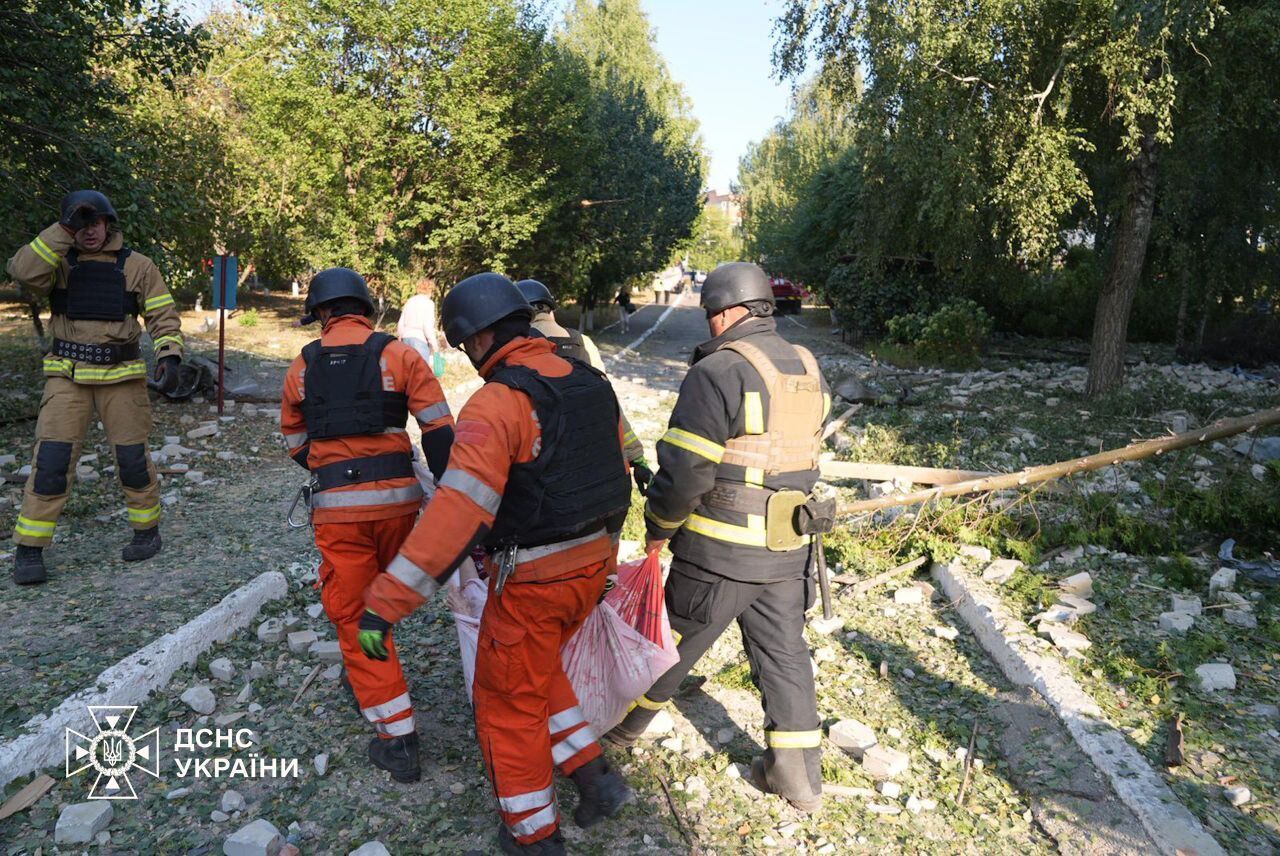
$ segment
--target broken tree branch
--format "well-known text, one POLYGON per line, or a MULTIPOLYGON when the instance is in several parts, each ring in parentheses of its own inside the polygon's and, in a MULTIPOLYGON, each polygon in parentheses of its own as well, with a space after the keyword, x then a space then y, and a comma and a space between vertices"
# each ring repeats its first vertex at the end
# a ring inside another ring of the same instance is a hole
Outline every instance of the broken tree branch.
POLYGON ((822 460, 819 464, 822 478, 826 480, 861 479, 878 482, 901 480, 928 485, 947 485, 1001 475, 993 472, 956 470, 925 467, 904 466, 880 463, 822 460))
POLYGON ((1182 434, 1138 442, 1125 447, 1043 466, 1028 468, 1018 472, 964 481, 906 494, 840 504, 838 513, 844 516, 892 507, 922 504, 948 497, 1018 488, 1182 449, 1271 426, 1280 424, 1280 407, 1242 417, 1220 420, 1206 427, 1182 434))
POLYGON ((821 439, 824 441, 841 429, 846 424, 850 417, 857 413, 862 407, 862 403, 854 403, 844 410, 841 415, 829 422, 822 432, 821 439))
POLYGON ((929 558, 926 556, 922 556, 897 566, 874 577, 867 579, 861 579, 844 575, 832 576, 832 581, 851 585, 850 591, 856 596, 860 597, 870 591, 893 580, 900 575, 911 572, 924 565, 929 558))

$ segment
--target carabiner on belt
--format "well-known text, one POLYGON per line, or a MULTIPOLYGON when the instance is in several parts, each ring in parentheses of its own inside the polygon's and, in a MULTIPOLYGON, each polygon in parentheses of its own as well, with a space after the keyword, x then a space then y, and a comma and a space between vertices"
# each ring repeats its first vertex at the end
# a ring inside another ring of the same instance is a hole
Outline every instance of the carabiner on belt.
POLYGON ((306 528, 312 526, 312 499, 316 485, 316 478, 301 486, 298 491, 286 517, 287 524, 290 528, 297 529, 306 528), (296 522, 293 517, 300 503, 304 505, 307 512, 306 519, 302 522, 296 522))
POLYGON ((513 544, 502 547, 498 554, 498 570, 495 585, 495 593, 500 596, 508 579, 514 572, 516 565, 516 558, 517 546, 513 544))

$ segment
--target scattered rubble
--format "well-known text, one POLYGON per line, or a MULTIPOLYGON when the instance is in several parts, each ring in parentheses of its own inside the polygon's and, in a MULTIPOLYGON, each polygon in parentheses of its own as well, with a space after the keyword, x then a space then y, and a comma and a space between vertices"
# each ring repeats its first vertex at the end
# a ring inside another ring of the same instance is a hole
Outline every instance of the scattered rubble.
POLYGON ((260 818, 239 829, 224 841, 223 852, 226 856, 277 856, 284 844, 284 838, 276 827, 268 821, 260 818))
POLYGON ((866 749, 862 758, 862 768, 870 776, 875 779, 890 779, 901 775, 909 769, 910 759, 906 753, 880 745, 875 745, 866 749))
POLYGON ((217 680, 224 681, 229 681, 235 676, 235 669, 229 659, 225 658, 217 658, 210 663, 209 668, 211 676, 217 680))
POLYGON ((1164 612, 1159 616, 1158 623, 1161 630, 1178 635, 1184 635, 1194 626, 1194 617, 1190 614, 1182 612, 1164 612))
POLYGON ((877 745, 877 738, 873 730, 859 721, 851 719, 845 719, 832 724, 828 733, 828 739, 835 745, 852 756, 855 760, 862 761, 866 750, 877 745))
POLYGON ((1199 666, 1195 669, 1199 682, 1200 688, 1205 691, 1215 691, 1223 689, 1232 690, 1236 689, 1236 678, 1233 667, 1229 664, 1212 663, 1199 666))
POLYGON ((185 703, 194 711, 201 714, 211 714, 216 708, 216 696, 207 686, 199 685, 190 688, 183 693, 180 698, 185 703))
POLYGON ((87 844, 93 842, 98 834, 109 826, 113 818, 113 807, 110 800, 93 800, 91 801, 67 805, 60 813, 54 830, 54 840, 56 844, 87 844))

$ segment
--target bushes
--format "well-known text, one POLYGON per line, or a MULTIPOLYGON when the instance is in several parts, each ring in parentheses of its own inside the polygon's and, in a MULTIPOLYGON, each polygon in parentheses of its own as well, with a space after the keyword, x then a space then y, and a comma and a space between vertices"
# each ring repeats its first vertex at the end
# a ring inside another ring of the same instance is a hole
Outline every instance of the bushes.
POLYGON ((971 300, 961 299, 949 302, 931 314, 911 313, 891 318, 887 324, 887 341, 893 343, 912 347, 920 357, 928 361, 950 363, 970 363, 977 357, 985 340, 991 333, 993 322, 987 312, 971 300))

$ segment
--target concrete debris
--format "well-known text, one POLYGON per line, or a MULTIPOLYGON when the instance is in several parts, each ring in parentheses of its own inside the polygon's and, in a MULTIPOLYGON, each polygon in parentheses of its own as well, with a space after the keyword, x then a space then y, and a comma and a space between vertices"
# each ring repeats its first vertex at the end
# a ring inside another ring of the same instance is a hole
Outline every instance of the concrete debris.
POLYGON ((220 808, 225 812, 230 813, 243 810, 246 805, 246 800, 239 792, 233 789, 229 789, 223 793, 220 802, 220 808))
POLYGON ((358 848, 350 852, 347 856, 391 856, 390 852, 382 842, 374 840, 363 844, 358 848))
POLYGON ((684 747, 682 738, 678 735, 672 737, 666 738, 659 742, 660 747, 669 751, 677 753, 682 752, 684 747))
POLYGON ((217 658, 210 663, 209 667, 212 677, 217 680, 224 681, 229 681, 235 676, 235 668, 228 658, 217 658))
POLYGON ((921 799, 912 794, 906 801, 906 809, 915 814, 919 814, 925 811, 932 811, 936 809, 937 805, 936 800, 930 799, 921 799))
POLYGON ((288 613, 283 617, 283 621, 286 632, 291 632, 298 629, 302 626, 303 622, 302 618, 296 614, 292 613, 288 613))
POLYGON ((894 602, 900 605, 918 605, 924 603, 924 593, 920 588, 913 586, 897 589, 894 594, 894 602))
POLYGON ((1020 560, 1003 558, 992 561, 983 572, 982 579, 995 584, 1001 585, 1009 581, 1024 566, 1020 560))
POLYGON ((882 795, 891 799, 897 799, 901 794, 902 788, 899 783, 891 781, 883 781, 876 786, 877 791, 882 795))
POLYGON ((268 669, 264 664, 258 661, 252 661, 248 671, 248 676, 250 680, 261 678, 268 674, 268 669))
POLYGON ((1078 617, 1086 616, 1094 613, 1097 609, 1096 605, 1089 600, 1074 594, 1060 593, 1056 598, 1056 605, 1067 607, 1075 611, 1078 617))
POLYGON ((820 616, 809 621, 809 626, 817 633, 821 635, 830 635, 843 629, 844 625, 844 619, 837 615, 833 615, 831 619, 826 619, 820 616))
POLYGON ((257 633, 259 640, 265 643, 279 643, 284 637, 284 626, 282 621, 277 618, 270 618, 261 623, 258 628, 257 633))
POLYGON ((342 675, 343 667, 341 663, 337 663, 330 666, 321 673, 321 677, 328 681, 338 681, 342 675))
POLYGON ((1250 710, 1253 715, 1269 720, 1280 720, 1280 706, 1274 704, 1262 703, 1253 704, 1250 710))
POLYGON ((828 738, 832 743, 850 755, 856 760, 862 760, 867 749, 877 745, 877 737, 872 729, 859 721, 851 719, 845 719, 834 723, 829 729, 828 738))
POLYGON ((207 715, 212 713, 216 707, 216 698, 214 694, 207 686, 199 685, 190 688, 181 695, 181 700, 198 713, 207 715))
POLYGON ((1231 805, 1239 807, 1246 804, 1251 801, 1252 797, 1250 789, 1244 786, 1233 786, 1224 789, 1224 796, 1231 805))
POLYGON ((1029 623, 1036 624, 1043 621, 1064 624, 1071 624, 1075 622, 1079 615, 1075 610, 1065 606, 1055 605, 1031 618, 1029 623))
POLYGON ((172 800, 179 799, 190 794, 192 789, 189 787, 179 787, 171 790, 165 794, 165 800, 172 800))
POLYGON ((1267 437, 1259 438, 1247 436, 1240 439, 1232 449, 1238 454, 1245 455, 1257 461, 1263 462, 1280 460, 1280 437, 1267 437))
POLYGON ((253 688, 251 683, 247 682, 245 684, 237 695, 236 699, 237 703, 243 704, 251 698, 253 693, 253 688))
POLYGON ((242 711, 238 712, 221 714, 214 718, 214 725, 220 728, 233 724, 246 716, 247 712, 242 711))
POLYGON ((976 545, 964 544, 959 547, 959 555, 980 563, 991 563, 993 558, 990 549, 976 545))
POLYGON ((876 780, 894 778, 903 774, 908 770, 910 762, 909 756, 903 752, 880 745, 875 745, 870 747, 863 753, 862 762, 863 771, 876 780))
POLYGON ((1194 616, 1181 612, 1164 612, 1159 617, 1158 621, 1160 629, 1176 635, 1184 635, 1194 626, 1194 616))
POLYGON ((899 815, 903 810, 901 806, 884 804, 871 803, 866 806, 867 810, 875 814, 888 815, 899 815))
POLYGON ((93 800, 91 801, 67 805, 60 813, 54 831, 54 840, 56 844, 85 844, 93 842, 98 833, 106 829, 113 819, 113 806, 110 800, 93 800))
POLYGON ((1054 561, 1061 563, 1072 563, 1080 561, 1084 556, 1084 550, 1083 546, 1078 545, 1064 551, 1056 557, 1054 561))
POLYGON ((311 644, 308 649, 309 654, 323 662, 334 663, 336 664, 342 662, 342 655, 338 641, 328 640, 321 640, 311 644))
POLYGON ((1267 470, 1262 464, 1253 464, 1250 469, 1250 473, 1253 478, 1258 481, 1265 481, 1267 476, 1267 470))
POLYGON ((284 844, 284 838, 276 827, 265 819, 257 819, 238 830, 224 841, 223 850, 224 856, 277 856, 284 844))
POLYGON ((1196 667, 1195 671, 1199 681, 1200 688, 1205 691, 1215 691, 1224 689, 1231 690, 1236 689, 1236 679, 1233 667, 1229 664, 1209 663, 1196 667))
POLYGON ((1199 616, 1202 612, 1202 603, 1199 597, 1186 597, 1175 594, 1171 596, 1171 604, 1170 611, 1183 613, 1194 616, 1199 616))
POLYGON ((318 619, 324 612, 324 608, 322 604, 316 603, 317 604, 312 604, 307 607, 306 611, 309 617, 313 619, 318 619))
POLYGON ((216 809, 210 812, 210 818, 213 822, 218 823, 225 822, 230 819, 230 815, 227 813, 216 809))
POLYGON ((664 709, 658 711, 643 732, 647 736, 663 736, 672 734, 675 729, 674 719, 668 711, 664 709))
POLYGON ((310 630, 302 630, 288 633, 287 640, 289 649, 292 653, 299 654, 307 651, 315 643, 319 640, 318 634, 314 631, 310 630))
POLYGON ((1235 569, 1227 567, 1220 567, 1211 577, 1209 583, 1209 591, 1211 598, 1215 593, 1230 591, 1235 587, 1237 573, 1235 569))
POLYGON ((1081 572, 1059 581, 1059 587, 1063 592, 1085 598, 1091 598, 1093 594, 1093 583, 1091 575, 1087 572, 1081 572))
POLYGON ((1054 646, 1065 652, 1080 651, 1091 647, 1091 641, 1082 634, 1053 623, 1045 622, 1039 628, 1040 635, 1049 639, 1054 646))
POLYGON ((951 626, 934 626, 933 633, 935 637, 950 641, 954 641, 959 636, 959 630, 951 626))
POLYGON ((1223 611, 1223 618, 1226 623, 1235 626, 1247 629, 1256 629, 1258 626, 1258 620, 1251 612, 1239 609, 1227 609, 1223 611))
POLYGON ((191 430, 186 433, 187 439, 198 439, 216 436, 220 433, 217 424, 209 424, 200 426, 191 430))

